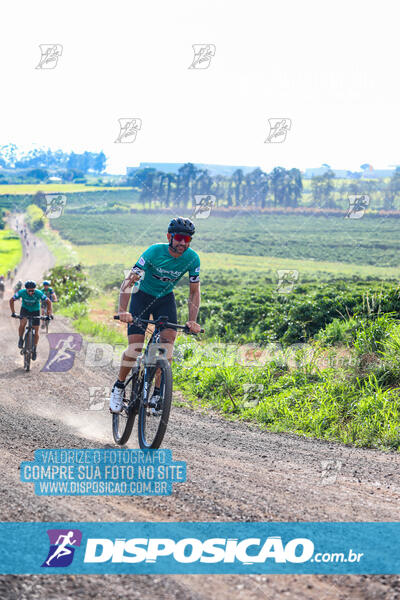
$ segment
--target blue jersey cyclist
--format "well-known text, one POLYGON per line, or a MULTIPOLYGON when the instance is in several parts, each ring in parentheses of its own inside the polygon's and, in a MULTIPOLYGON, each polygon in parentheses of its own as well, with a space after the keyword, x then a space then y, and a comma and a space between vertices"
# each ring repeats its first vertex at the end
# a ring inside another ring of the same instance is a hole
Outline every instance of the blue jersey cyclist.
MULTIPOLYGON (((200 304, 200 260, 198 254, 189 247, 196 228, 191 220, 181 217, 171 219, 167 234, 168 244, 158 243, 149 247, 138 260, 122 284, 119 301, 119 316, 121 321, 128 323, 128 347, 123 354, 118 378, 113 387, 110 399, 110 411, 118 414, 122 409, 124 390, 124 382, 142 349, 146 327, 132 323, 132 315, 148 320, 152 314, 153 320, 161 316, 167 316, 170 323, 177 323, 177 312, 173 289, 185 273, 189 273, 189 297, 188 301, 189 317, 186 325, 194 333, 200 333, 201 327, 196 321, 200 304), (129 300, 131 305, 127 311, 129 300)), ((176 337, 176 328, 169 327, 162 330, 160 342, 167 348, 167 358, 171 363, 174 342, 176 337)), ((156 384, 150 404, 156 407, 160 396, 159 384, 156 377, 156 384)))
POLYGON ((52 304, 50 299, 42 292, 36 288, 36 283, 30 280, 25 283, 25 287, 15 292, 14 296, 9 301, 12 316, 16 316, 15 309, 15 301, 21 299, 22 303, 20 314, 21 319, 19 329, 19 336, 18 347, 23 348, 23 335, 26 323, 27 323, 27 317, 33 317, 33 326, 35 334, 34 341, 34 346, 32 354, 32 360, 36 360, 37 348, 39 339, 40 309, 40 302, 43 300, 47 302, 48 313, 49 317, 52 313, 52 304))

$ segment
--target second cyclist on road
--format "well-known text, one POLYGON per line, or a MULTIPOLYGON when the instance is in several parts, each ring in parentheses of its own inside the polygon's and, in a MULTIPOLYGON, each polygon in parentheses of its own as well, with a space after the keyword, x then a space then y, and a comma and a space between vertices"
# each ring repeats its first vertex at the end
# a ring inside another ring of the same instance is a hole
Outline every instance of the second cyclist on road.
POLYGON ((25 287, 16 292, 9 302, 12 315, 14 317, 16 316, 15 309, 15 301, 20 299, 22 300, 22 304, 20 312, 20 317, 24 317, 20 320, 18 348, 22 349, 24 341, 23 336, 28 317, 33 317, 33 326, 35 334, 34 341, 34 346, 32 354, 32 360, 36 360, 37 350, 37 346, 39 341, 40 307, 40 303, 42 300, 46 301, 48 314, 50 317, 52 314, 52 302, 44 293, 36 288, 36 283, 30 280, 25 283, 25 287))
MULTIPOLYGON (((44 280, 40 291, 44 293, 46 297, 46 298, 50 299, 52 303, 57 301, 58 300, 56 295, 48 280, 44 280)), ((46 317, 47 313, 47 304, 45 300, 42 300, 41 305, 41 315, 46 317)), ((44 322, 43 321, 41 327, 44 328, 45 326, 44 322)))

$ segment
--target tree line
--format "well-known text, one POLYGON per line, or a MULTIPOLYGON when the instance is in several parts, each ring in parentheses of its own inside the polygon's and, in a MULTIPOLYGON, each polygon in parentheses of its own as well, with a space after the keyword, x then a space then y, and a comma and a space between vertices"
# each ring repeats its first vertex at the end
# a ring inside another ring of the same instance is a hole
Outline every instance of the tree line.
POLYGON ((16 169, 31 170, 32 177, 43 180, 48 176, 50 171, 69 181, 76 177, 64 177, 64 175, 78 173, 83 176, 90 171, 96 173, 101 173, 105 170, 107 158, 103 152, 92 152, 86 151, 82 153, 69 152, 40 148, 36 148, 25 152, 19 150, 15 144, 0 145, 0 167, 4 169, 12 170, 16 169))
POLYGON ((274 207, 288 207, 293 208, 306 205, 324 208, 343 208, 343 200, 347 201, 349 195, 368 195, 375 205, 379 205, 386 210, 395 209, 395 201, 400 199, 400 169, 398 167, 389 181, 361 179, 335 180, 334 171, 328 170, 325 174, 311 178, 309 189, 305 193, 301 171, 297 168, 287 169, 276 166, 269 174, 258 168, 245 174, 242 169, 236 169, 231 176, 211 175, 208 170, 198 168, 192 163, 186 163, 175 173, 165 173, 152 168, 142 168, 127 177, 125 184, 138 190, 140 203, 151 208, 155 205, 185 207, 191 207, 196 195, 215 195, 216 206, 238 207, 254 206, 259 208, 274 207))

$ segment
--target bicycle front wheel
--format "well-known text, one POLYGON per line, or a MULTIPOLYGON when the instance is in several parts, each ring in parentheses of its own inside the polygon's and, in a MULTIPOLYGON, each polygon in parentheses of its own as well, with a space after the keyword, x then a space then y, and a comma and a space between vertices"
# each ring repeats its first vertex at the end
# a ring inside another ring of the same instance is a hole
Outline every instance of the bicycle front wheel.
POLYGON ((166 430, 169 418, 172 400, 172 387, 173 387, 171 366, 166 359, 158 359, 155 367, 146 368, 146 377, 148 393, 148 400, 151 399, 154 388, 157 375, 161 377, 160 382, 160 399, 158 407, 145 406, 142 396, 139 409, 138 428, 138 432, 139 444, 141 449, 158 449, 162 443, 166 430))
POLYGON ((137 389, 137 379, 138 373, 136 369, 126 388, 125 386, 122 412, 118 414, 114 413, 112 415, 112 428, 114 441, 119 445, 124 445, 128 440, 131 434, 137 410, 136 407, 135 397, 137 389))
POLYGON ((30 370, 31 354, 33 347, 33 333, 32 331, 28 331, 25 336, 24 351, 24 368, 28 373, 30 370))

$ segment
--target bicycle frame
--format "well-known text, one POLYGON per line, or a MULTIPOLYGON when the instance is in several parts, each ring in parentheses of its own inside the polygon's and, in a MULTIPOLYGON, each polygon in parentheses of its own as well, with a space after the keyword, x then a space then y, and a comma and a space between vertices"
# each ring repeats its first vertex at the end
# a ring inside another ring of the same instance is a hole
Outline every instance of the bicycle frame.
MULTIPOLYGON (((160 343, 160 335, 161 331, 156 327, 150 339, 141 354, 137 359, 137 364, 132 370, 125 383, 126 388, 136 374, 137 379, 135 387, 132 390, 132 394, 128 406, 129 408, 134 410, 136 415, 139 411, 140 401, 143 401, 145 405, 147 405, 149 392, 146 383, 149 368, 155 368, 155 366, 151 367, 153 357, 149 357, 152 345, 160 343), (143 395, 140 393, 143 385, 143 395)), ((163 354, 165 353, 165 349, 159 348, 160 351, 164 351, 163 354)))

